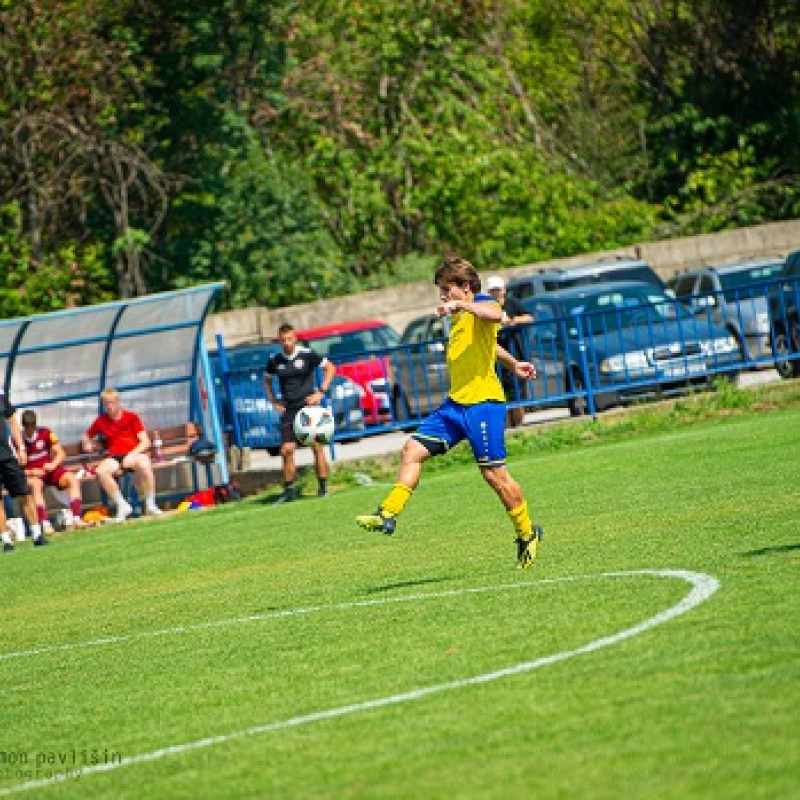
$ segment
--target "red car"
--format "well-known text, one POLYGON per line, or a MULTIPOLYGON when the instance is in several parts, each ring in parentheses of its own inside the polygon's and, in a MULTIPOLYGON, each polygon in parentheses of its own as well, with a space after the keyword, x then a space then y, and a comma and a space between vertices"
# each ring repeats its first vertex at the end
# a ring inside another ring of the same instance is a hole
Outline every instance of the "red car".
POLYGON ((350 378, 364 391, 361 400, 365 423, 372 426, 392 423, 394 419, 393 410, 395 384, 391 360, 385 355, 370 355, 370 351, 385 350, 400 344, 400 336, 391 326, 379 320, 366 320, 339 323, 296 331, 298 338, 309 345, 317 352, 330 358, 337 366, 337 372, 350 378))

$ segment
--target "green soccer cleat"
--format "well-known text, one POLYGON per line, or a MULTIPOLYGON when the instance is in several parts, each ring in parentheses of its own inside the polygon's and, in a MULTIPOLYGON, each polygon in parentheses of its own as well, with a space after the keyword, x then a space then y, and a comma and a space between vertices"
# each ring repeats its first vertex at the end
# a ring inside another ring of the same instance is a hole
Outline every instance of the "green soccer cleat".
POLYGON ((536 558, 538 542, 542 540, 544 533, 541 526, 537 525, 533 527, 531 538, 518 538, 515 540, 518 548, 517 557, 517 569, 525 569, 531 567, 536 558))
POLYGON ((356 516, 356 520, 359 526, 368 531, 375 532, 379 532, 388 535, 394 534, 396 526, 396 518, 379 510, 373 514, 356 516))

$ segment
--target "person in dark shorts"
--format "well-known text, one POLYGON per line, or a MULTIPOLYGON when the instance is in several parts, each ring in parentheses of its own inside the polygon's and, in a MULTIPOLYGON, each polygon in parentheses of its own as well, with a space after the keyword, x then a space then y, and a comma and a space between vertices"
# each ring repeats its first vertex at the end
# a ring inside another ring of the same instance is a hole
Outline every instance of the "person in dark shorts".
MULTIPOLYGON (((283 464, 284 492, 277 500, 277 504, 295 500, 299 495, 294 484, 296 473, 295 452, 297 444, 293 428, 295 416, 306 405, 320 405, 335 376, 335 365, 326 358, 307 347, 299 345, 296 331, 292 325, 285 323, 278 328, 278 338, 282 350, 268 359, 265 377, 265 390, 268 398, 281 416, 281 453, 283 464), (281 398, 275 396, 272 385, 272 377, 277 377, 281 398), (322 367, 323 375, 320 387, 316 387, 317 367, 322 367)), ((318 496, 326 496, 328 468, 324 447, 313 448, 315 468, 318 480, 318 496)))
MULTIPOLYGON (((0 438, 0 492, 4 488, 10 497, 19 499, 23 514, 30 528, 35 547, 49 544, 42 532, 42 528, 38 520, 35 503, 25 475, 26 453, 20 428, 15 416, 16 409, 6 395, 4 390, 0 388, 0 415, 2 415, 2 426, 0 438), (11 441, 17 453, 12 450, 11 441)), ((7 552, 14 549, 11 538, 6 529, 7 523, 4 504, 0 502, 0 538, 2 538, 3 550, 7 552)))
MULTIPOLYGON (((507 296, 505 282, 501 276, 491 276, 487 282, 487 291, 501 305, 502 313, 501 327, 498 336, 498 343, 518 360, 527 360, 523 339, 523 334, 517 326, 534 321, 533 317, 517 299, 507 296)), ((511 371, 501 366, 500 380, 508 403, 528 398, 528 387, 526 382, 517 380, 511 371)), ((506 424, 510 429, 522 425, 525 412, 524 407, 507 408, 506 424)))

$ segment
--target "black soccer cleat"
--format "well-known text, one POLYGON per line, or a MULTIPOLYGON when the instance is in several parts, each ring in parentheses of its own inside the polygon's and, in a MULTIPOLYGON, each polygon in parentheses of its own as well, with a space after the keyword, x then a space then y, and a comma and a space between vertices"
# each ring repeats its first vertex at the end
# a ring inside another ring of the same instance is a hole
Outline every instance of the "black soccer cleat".
POLYGON ((538 525, 534 525, 532 531, 532 536, 528 538, 517 538, 515 541, 517 545, 517 569, 527 569, 531 567, 536 558, 537 552, 537 543, 543 539, 544 533, 543 528, 538 525))
POLYGON ((42 534, 37 538, 34 539, 33 543, 34 547, 46 546, 50 545, 50 541, 42 534))
POLYGON ((271 505, 278 505, 297 500, 299 493, 297 487, 287 487, 284 491, 271 505))
POLYGON ((375 514, 357 516, 356 520, 359 526, 368 531, 382 533, 386 535, 393 535, 396 528, 396 517, 386 514, 379 509, 375 514))

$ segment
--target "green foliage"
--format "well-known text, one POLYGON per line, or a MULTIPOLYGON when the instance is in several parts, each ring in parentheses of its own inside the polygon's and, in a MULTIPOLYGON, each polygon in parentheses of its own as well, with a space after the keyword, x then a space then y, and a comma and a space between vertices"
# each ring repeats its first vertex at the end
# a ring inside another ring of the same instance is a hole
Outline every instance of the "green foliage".
MULTIPOLYGON (((499 267, 619 247, 641 240, 790 218, 800 214, 800 99, 797 88, 800 60, 795 42, 800 13, 791 3, 731 4, 721 0, 671 3, 585 0, 433 0, 398 2, 213 0, 209 3, 49 0, 38 4, 0 2, 0 46, 7 60, 0 109, 0 203, 19 203, 21 237, 34 261, 96 242, 122 293, 162 290, 210 279, 228 281, 227 305, 267 304, 272 307, 404 281, 447 251, 459 251, 482 267, 499 267)), ((58 299, 32 287, 48 308, 58 299)))
POLYGON ((0 208, 0 318, 17 317, 57 310, 67 307, 106 301, 114 298, 113 281, 104 263, 103 247, 86 245, 80 248, 66 243, 58 251, 38 261, 31 258, 30 248, 22 233, 20 210, 15 203, 0 208))
POLYGON ((189 274, 178 281, 213 280, 224 274, 228 281, 228 306, 235 307, 259 304, 274 307, 311 300, 323 295, 343 293, 349 286, 339 267, 338 254, 323 223, 304 174, 290 166, 266 159, 263 150, 252 144, 239 152, 232 151, 208 209, 212 223, 196 243, 195 251, 191 257, 189 274))

